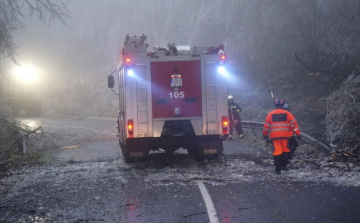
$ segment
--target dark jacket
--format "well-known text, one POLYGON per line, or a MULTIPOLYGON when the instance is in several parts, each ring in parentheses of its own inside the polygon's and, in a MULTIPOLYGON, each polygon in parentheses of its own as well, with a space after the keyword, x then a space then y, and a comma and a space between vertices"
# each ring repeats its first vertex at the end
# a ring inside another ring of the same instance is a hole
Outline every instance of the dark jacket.
POLYGON ((240 120, 240 112, 242 111, 241 107, 236 103, 234 102, 230 103, 229 101, 228 106, 228 113, 230 118, 233 114, 233 118, 236 120, 240 120))

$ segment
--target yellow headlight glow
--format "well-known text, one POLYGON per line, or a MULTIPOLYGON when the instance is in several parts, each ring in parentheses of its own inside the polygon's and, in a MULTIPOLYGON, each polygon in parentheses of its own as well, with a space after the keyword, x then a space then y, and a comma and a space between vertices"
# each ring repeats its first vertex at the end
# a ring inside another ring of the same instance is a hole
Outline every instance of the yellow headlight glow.
POLYGON ((12 72, 15 76, 18 79, 26 83, 32 83, 36 81, 38 77, 38 72, 34 67, 30 66, 18 66, 14 68, 12 72))

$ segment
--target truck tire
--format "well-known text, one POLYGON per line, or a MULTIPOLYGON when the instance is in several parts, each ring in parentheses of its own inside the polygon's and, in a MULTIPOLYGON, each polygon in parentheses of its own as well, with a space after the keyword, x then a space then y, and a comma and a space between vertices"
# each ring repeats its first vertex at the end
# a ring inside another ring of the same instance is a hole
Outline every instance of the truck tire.
POLYGON ((191 140, 193 141, 190 141, 186 147, 188 153, 190 157, 194 158, 195 161, 199 161, 200 162, 204 160, 205 158, 205 156, 201 154, 200 153, 199 149, 199 145, 197 141, 195 140, 191 140))
POLYGON ((206 156, 201 153, 200 150, 199 146, 200 145, 196 144, 188 148, 188 152, 191 157, 193 157, 195 161, 200 162, 204 161, 206 157, 206 156))

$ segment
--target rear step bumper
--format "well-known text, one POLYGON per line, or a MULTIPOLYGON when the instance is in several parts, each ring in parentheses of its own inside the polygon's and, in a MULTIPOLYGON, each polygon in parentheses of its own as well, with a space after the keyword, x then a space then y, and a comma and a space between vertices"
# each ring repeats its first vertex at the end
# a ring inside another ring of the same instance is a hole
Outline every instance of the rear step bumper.
POLYGON ((153 150, 159 150, 159 148, 175 148, 174 151, 182 147, 185 148, 190 146, 197 149, 198 153, 204 155, 221 154, 223 151, 223 146, 222 142, 224 139, 224 135, 210 135, 192 136, 188 136, 181 136, 159 137, 152 137, 130 138, 126 138, 125 155, 127 157, 138 158, 145 157, 149 156, 149 152, 153 150))

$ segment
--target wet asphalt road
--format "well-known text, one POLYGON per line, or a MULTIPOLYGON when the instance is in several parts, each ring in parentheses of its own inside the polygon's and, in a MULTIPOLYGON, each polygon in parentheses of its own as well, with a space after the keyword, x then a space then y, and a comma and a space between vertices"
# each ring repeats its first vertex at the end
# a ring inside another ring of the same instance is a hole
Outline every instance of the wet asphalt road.
MULTIPOLYGON (((197 163, 191 160, 184 154, 169 158, 169 163, 153 159, 150 163, 126 164, 122 161, 116 136, 115 120, 85 119, 42 119, 20 119, 26 123, 31 124, 35 127, 41 124, 44 130, 74 132, 84 138, 73 141, 64 141, 61 149, 56 149, 50 154, 54 159, 54 163, 19 175, 23 176, 22 181, 15 184, 7 195, 1 198, 0 207, 0 222, 147 222, 297 222, 360 222, 360 189, 356 187, 348 187, 320 182, 296 181, 287 179, 286 174, 279 177, 272 174, 273 168, 270 164, 261 168, 262 174, 251 170, 243 171, 252 167, 254 163, 243 160, 244 168, 236 169, 233 165, 238 165, 237 161, 223 159, 220 163, 197 163), (91 140, 86 140, 88 136, 98 135, 105 136, 91 140), (235 174, 232 179, 229 174, 235 174), (231 179, 226 181, 228 175, 231 179)), ((243 145, 237 141, 226 142, 224 144, 225 156, 266 157, 272 158, 270 154, 250 145, 243 145)))

